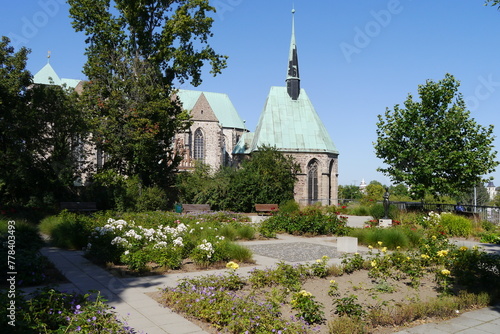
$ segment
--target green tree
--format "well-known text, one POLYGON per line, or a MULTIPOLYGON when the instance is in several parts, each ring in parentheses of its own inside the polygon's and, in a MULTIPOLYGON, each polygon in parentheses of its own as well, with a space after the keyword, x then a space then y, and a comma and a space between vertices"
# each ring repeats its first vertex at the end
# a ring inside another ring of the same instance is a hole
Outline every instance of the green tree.
POLYGON ((299 165, 292 156, 286 155, 279 151, 274 147, 262 146, 257 151, 253 152, 250 159, 243 161, 241 168, 234 177, 231 183, 230 194, 233 199, 238 200, 237 205, 238 211, 252 211, 255 203, 273 203, 280 204, 294 198, 294 186, 297 179, 297 175, 301 170, 299 165))
POLYGON ((474 187, 464 190, 463 193, 456 197, 456 201, 463 204, 472 205, 476 202, 476 204, 480 206, 485 205, 490 201, 489 195, 487 190, 483 183, 481 182, 474 187))
POLYGON ((55 204, 56 201, 73 195, 73 184, 82 171, 79 161, 84 159, 83 142, 83 134, 85 130, 85 120, 75 107, 76 93, 59 86, 47 85, 33 85, 31 73, 25 69, 29 50, 22 48, 16 53, 10 45, 9 38, 3 37, 0 44, 0 202, 21 205, 32 205, 55 204))
POLYGON ((498 164, 495 160, 497 151, 493 151, 493 125, 484 127, 476 123, 466 108, 462 94, 458 92, 459 84, 452 75, 446 74, 445 78, 437 83, 429 79, 425 85, 419 85, 418 90, 420 100, 415 102, 410 94, 402 107, 395 105, 392 111, 387 109, 385 115, 378 115, 377 140, 374 144, 377 157, 381 158, 388 167, 377 169, 388 176, 397 184, 402 183, 410 186, 412 198, 423 199, 427 192, 437 198, 443 195, 457 195, 481 181, 481 175, 493 172, 498 164))
POLYGON ((173 135, 189 126, 187 113, 173 97, 175 93, 174 83, 184 83, 187 79, 195 86, 201 83, 201 71, 204 64, 209 63, 213 75, 219 73, 226 66, 225 57, 217 54, 208 44, 213 20, 208 14, 214 11, 207 0, 177 0, 173 1, 153 0, 114 0, 68 0, 75 30, 87 34, 86 47, 87 62, 83 70, 89 80, 84 89, 81 106, 91 119, 93 139, 97 148, 103 150, 108 156, 103 169, 110 169, 121 175, 136 176, 144 186, 159 185, 165 190, 171 182, 173 174, 181 158, 175 154, 172 142, 173 135))
POLYGON ((380 182, 374 181, 376 182, 370 182, 370 183, 365 189, 365 194, 363 197, 363 202, 369 203, 372 202, 381 201, 385 192, 385 190, 384 186, 382 186, 380 182))
POLYGON ((272 203, 281 204, 294 198, 294 187, 300 167, 291 156, 286 156, 275 148, 264 146, 252 154, 251 158, 243 161, 240 168, 224 167, 215 172, 211 171, 209 166, 202 164, 198 164, 195 172, 178 175, 177 186, 180 193, 179 197, 181 201, 191 203, 206 203, 211 205, 212 209, 237 211, 242 212, 252 212, 255 203, 272 203))
POLYGON ((405 201, 409 199, 410 198, 408 189, 405 185, 401 184, 397 184, 399 185, 391 186, 389 189, 390 197, 391 195, 390 199, 394 201, 405 201))
POLYGON ((498 193, 497 193, 493 201, 493 205, 499 207, 500 207, 500 192, 498 193))
POLYGON ((342 199, 359 199, 363 196, 359 188, 359 186, 353 185, 347 185, 345 186, 339 185, 338 194, 339 192, 339 198, 342 199))

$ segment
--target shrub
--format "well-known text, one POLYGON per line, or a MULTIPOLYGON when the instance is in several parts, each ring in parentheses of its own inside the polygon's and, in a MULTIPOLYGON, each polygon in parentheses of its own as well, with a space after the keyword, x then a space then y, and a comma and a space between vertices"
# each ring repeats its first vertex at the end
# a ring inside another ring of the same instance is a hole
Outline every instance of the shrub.
POLYGON ((343 316, 328 322, 328 329, 330 334, 353 334, 351 333, 363 334, 368 333, 365 323, 361 319, 357 318, 352 318, 347 316, 343 316))
POLYGON ((380 240, 387 247, 390 249, 395 249, 396 247, 407 248, 419 245, 422 238, 421 232, 412 230, 407 227, 399 227, 383 228, 373 228, 355 229, 350 232, 350 235, 358 238, 358 242, 362 244, 375 246, 380 240))
POLYGON ((279 212, 283 214, 292 213, 300 210, 299 204, 294 200, 289 200, 284 202, 279 205, 279 212))
POLYGON ((441 220, 440 224, 444 229, 446 233, 452 236, 458 236, 465 237, 469 236, 472 232, 472 223, 470 219, 464 217, 449 213, 441 213, 441 220))
POLYGON ((260 224, 259 232, 265 236, 270 235, 274 232, 284 232, 296 235, 310 234, 311 235, 328 235, 332 234, 339 235, 345 235, 348 231, 346 218, 335 214, 323 214, 321 208, 313 206, 311 206, 303 209, 303 210, 287 214, 280 213, 267 219, 260 224))
POLYGON ((351 207, 350 205, 348 208, 348 214, 358 216, 370 216, 370 208, 369 206, 361 205, 355 205, 351 207))
POLYGON ((298 311, 297 317, 302 318, 309 324, 323 323, 324 319, 324 312, 322 311, 323 305, 314 300, 314 297, 311 293, 304 290, 301 290, 293 295, 291 302, 292 308, 298 311))
POLYGON ((57 247, 68 249, 75 249, 80 250, 88 244, 88 231, 93 224, 93 220, 91 217, 75 213, 72 213, 65 210, 56 216, 51 216, 42 220, 40 224, 40 229, 43 233, 48 234, 53 245, 57 247))
MULTIPOLYGON (((385 210, 383 204, 377 203, 369 207, 369 215, 373 217, 374 219, 378 220, 384 218, 385 212, 385 210)), ((388 218, 390 219, 394 219, 397 215, 398 209, 394 205, 390 205, 388 211, 388 218)))
MULTIPOLYGON (((66 293, 49 288, 44 288, 34 292, 31 299, 27 299, 21 294, 16 294, 16 310, 15 333, 74 333, 78 332, 87 333, 99 333, 108 332, 124 334, 136 332, 122 323, 113 312, 111 307, 106 304, 106 300, 99 295, 91 299, 89 294, 85 295, 66 293)), ((0 313, 1 317, 0 324, 0 328, 11 328, 7 323, 8 319, 6 315, 7 308, 4 307, 0 313)), ((7 291, 0 293, 0 300, 4 306, 10 302, 7 298, 7 291)))

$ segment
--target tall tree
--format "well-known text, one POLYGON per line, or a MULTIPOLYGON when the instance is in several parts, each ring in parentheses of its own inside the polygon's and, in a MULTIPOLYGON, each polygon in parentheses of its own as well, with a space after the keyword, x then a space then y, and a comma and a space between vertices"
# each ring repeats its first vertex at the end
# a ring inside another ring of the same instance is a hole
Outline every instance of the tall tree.
POLYGON ((403 108, 398 105, 394 105, 394 110, 387 109, 385 115, 378 115, 377 140, 374 144, 377 157, 381 158, 388 167, 379 169, 396 183, 402 183, 410 186, 412 197, 418 199, 424 199, 426 192, 436 197, 443 195, 454 196, 480 182, 481 176, 494 171, 499 162, 495 160, 497 151, 493 151, 493 125, 484 127, 476 123, 466 108, 462 94, 458 92, 459 83, 451 74, 447 74, 443 80, 436 82, 428 80, 425 85, 418 86, 419 101, 415 101, 409 94, 403 108))
POLYGON ((214 10, 207 0, 104 0, 69 0, 71 17, 76 31, 82 31, 88 36, 86 54, 88 59, 83 70, 89 80, 85 87, 82 99, 84 108, 92 120, 93 138, 97 147, 109 155, 104 167, 113 170, 122 175, 137 175, 144 185, 159 185, 165 187, 169 184, 170 178, 180 159, 173 151, 172 139, 175 133, 186 128, 189 116, 172 97, 175 93, 174 84, 189 80, 195 86, 201 83, 201 71, 204 64, 208 62, 214 75, 226 67, 225 57, 218 54, 208 45, 213 19, 207 15, 214 10))
POLYGON ((4 37, 0 43, 0 202, 24 205, 31 201, 31 205, 54 204, 56 200, 71 195, 73 184, 79 173, 78 169, 80 157, 75 155, 75 148, 81 148, 79 137, 85 129, 85 121, 75 107, 75 93, 58 86, 33 85, 31 73, 25 69, 29 50, 22 48, 15 53, 8 38, 4 37))

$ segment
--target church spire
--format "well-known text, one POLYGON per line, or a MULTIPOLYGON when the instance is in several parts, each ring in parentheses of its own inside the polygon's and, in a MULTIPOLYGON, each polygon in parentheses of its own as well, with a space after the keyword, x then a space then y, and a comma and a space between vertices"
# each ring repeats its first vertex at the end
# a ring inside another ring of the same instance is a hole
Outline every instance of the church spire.
POLYGON ((288 62, 288 70, 286 82, 287 82, 287 90, 288 94, 293 100, 297 100, 300 93, 300 83, 298 63, 297 49, 295 40, 294 21, 294 14, 296 10, 292 9, 292 33, 290 47, 288 62))

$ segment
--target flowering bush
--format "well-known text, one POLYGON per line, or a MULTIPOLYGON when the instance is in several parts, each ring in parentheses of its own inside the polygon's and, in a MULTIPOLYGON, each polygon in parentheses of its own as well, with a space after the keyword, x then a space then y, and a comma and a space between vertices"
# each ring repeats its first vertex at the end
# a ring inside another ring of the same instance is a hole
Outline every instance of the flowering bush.
POLYGON ((293 309, 298 310, 297 316, 304 319, 308 324, 313 324, 320 323, 324 322, 324 312, 320 309, 324 306, 314 300, 314 297, 311 293, 304 290, 299 291, 294 294, 290 303, 293 309))
MULTIPOLYGON (((26 300, 22 295, 17 295, 16 306, 19 306, 16 311, 16 333, 73 333, 77 332, 88 333, 117 333, 121 334, 137 332, 125 325, 123 321, 117 318, 112 309, 99 294, 94 298, 90 298, 89 294, 82 295, 80 294, 62 292, 49 288, 44 288, 36 291, 31 298, 26 300)), ((0 328, 9 328, 10 326, 3 322, 9 319, 3 315, 0 321, 0 328)), ((0 294, 0 299, 6 306, 8 303, 7 292, 0 294)))
POLYGON ((253 294, 249 296, 241 296, 236 293, 246 283, 232 271, 225 275, 210 275, 182 280, 176 288, 168 288, 163 291, 162 301, 166 306, 210 323, 217 329, 229 333, 255 333, 259 334, 278 333, 311 333, 311 331, 304 327, 304 322, 300 320, 288 320, 281 317, 279 306, 273 302, 271 296, 253 294))
MULTIPOLYGON (((91 233, 86 249, 88 255, 92 258, 96 258, 109 262, 126 264, 130 270, 142 271, 147 269, 149 264, 155 265, 171 269, 176 269, 180 268, 184 259, 190 257, 197 265, 209 265, 215 262, 233 260, 232 250, 234 244, 218 233, 226 223, 207 222, 199 217, 200 221, 182 221, 178 219, 174 220, 170 225, 158 225, 150 224, 146 227, 131 221, 108 219, 105 224, 95 227, 91 233)), ((247 258, 237 260, 249 260, 250 253, 246 252, 247 258)))

